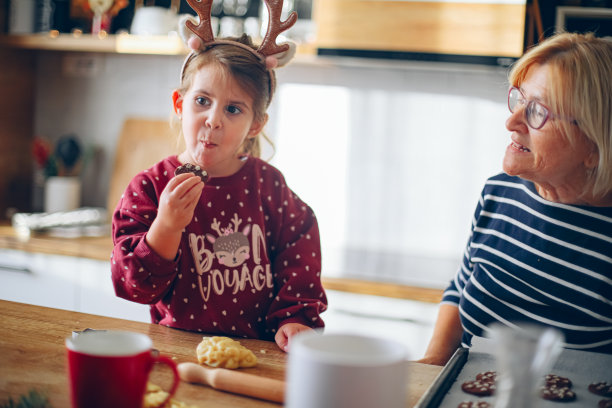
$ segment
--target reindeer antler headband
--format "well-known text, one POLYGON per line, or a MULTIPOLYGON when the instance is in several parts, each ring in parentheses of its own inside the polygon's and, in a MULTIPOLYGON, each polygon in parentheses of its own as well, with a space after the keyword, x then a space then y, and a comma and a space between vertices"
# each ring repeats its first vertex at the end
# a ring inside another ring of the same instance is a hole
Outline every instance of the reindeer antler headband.
MULTIPOLYGON (((183 77, 185 68, 189 60, 196 54, 218 44, 229 44, 241 47, 248 50, 258 57, 265 64, 267 69, 284 66, 291 60, 295 53, 295 44, 289 42, 278 45, 276 41, 279 34, 293 26, 297 20, 297 13, 293 10, 285 21, 281 21, 282 6, 284 0, 264 0, 269 14, 267 30, 263 40, 257 50, 252 48, 245 44, 235 41, 219 39, 215 39, 212 31, 211 20, 211 11, 213 0, 187 0, 188 4, 195 10, 199 18, 199 22, 192 16, 184 16, 179 23, 179 31, 188 47, 192 50, 185 60, 181 72, 181 81, 183 77)), ((269 75, 273 83, 273 75, 269 75)), ((271 84, 272 90, 275 84, 271 84)))

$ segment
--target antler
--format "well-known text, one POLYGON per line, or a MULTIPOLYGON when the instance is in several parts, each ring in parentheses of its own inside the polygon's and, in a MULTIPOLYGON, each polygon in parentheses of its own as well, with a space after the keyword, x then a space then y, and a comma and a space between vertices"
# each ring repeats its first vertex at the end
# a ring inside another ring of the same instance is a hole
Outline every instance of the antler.
POLYGON ((187 0, 188 4, 195 10, 199 17, 199 23, 197 26, 192 22, 188 20, 184 23, 188 28, 202 40, 204 44, 208 43, 214 40, 211 24, 211 11, 213 0, 187 0))
POLYGON ((211 225, 211 229, 212 229, 217 232, 219 236, 222 236, 223 234, 220 228, 220 222, 215 218, 214 217, 213 222, 211 225))
POLYGON ((235 213, 233 218, 232 221, 233 222, 235 231, 238 232, 239 230, 239 226, 242 222, 243 221, 239 219, 237 213, 235 213))
POLYGON ((289 44, 277 45, 276 40, 279 34, 287 30, 293 26, 297 20, 297 14, 294 10, 283 23, 281 19, 283 0, 264 0, 269 14, 267 30, 264 38, 258 50, 259 53, 265 56, 274 55, 289 50, 289 44))

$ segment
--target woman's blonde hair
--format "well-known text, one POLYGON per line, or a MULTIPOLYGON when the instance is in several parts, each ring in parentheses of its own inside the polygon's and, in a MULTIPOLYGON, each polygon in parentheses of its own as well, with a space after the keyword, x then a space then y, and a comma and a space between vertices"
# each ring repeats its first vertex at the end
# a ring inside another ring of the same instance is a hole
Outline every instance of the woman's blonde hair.
MULTIPOLYGON (((195 73, 207 65, 215 64, 222 68, 222 72, 231 75, 253 100, 254 119, 260 121, 265 120, 266 111, 270 104, 275 90, 275 74, 273 70, 267 68, 264 60, 260 59, 252 52, 239 46, 225 43, 214 44, 199 52, 192 54, 185 64, 178 93, 183 96, 191 86, 195 73)), ((247 138, 244 143, 239 154, 260 157, 261 153, 260 135, 274 148, 272 141, 262 132, 253 138, 247 138)), ((228 38, 224 39, 244 44, 256 50, 250 37, 245 34, 238 38, 228 38)))
POLYGON ((548 80, 548 105, 555 114, 576 119, 577 124, 566 120, 558 120, 553 123, 572 144, 580 137, 585 137, 596 146, 599 158, 597 166, 590 175, 592 189, 590 193, 595 197, 604 197, 612 192, 612 41, 596 37, 592 34, 562 33, 551 37, 531 49, 514 64, 509 75, 510 84, 517 87, 521 85, 533 65, 547 65, 550 69, 548 80))

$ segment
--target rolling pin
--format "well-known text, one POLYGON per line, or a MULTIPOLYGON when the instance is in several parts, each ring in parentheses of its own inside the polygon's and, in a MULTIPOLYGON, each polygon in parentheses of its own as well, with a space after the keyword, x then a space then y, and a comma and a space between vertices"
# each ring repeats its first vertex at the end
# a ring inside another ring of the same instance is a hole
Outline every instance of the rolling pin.
POLYGON ((284 401, 285 381, 262 377, 233 370, 218 368, 208 368, 194 363, 186 362, 178 364, 177 368, 181 379, 187 382, 204 384, 216 389, 232 393, 244 395, 274 402, 283 403, 284 401))

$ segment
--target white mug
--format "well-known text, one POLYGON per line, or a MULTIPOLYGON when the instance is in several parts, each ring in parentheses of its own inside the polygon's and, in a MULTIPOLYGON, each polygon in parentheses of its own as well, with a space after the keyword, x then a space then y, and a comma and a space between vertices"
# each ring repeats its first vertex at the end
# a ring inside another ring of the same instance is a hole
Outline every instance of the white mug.
POLYGON ((286 408, 369 408, 373 407, 398 408, 405 408, 407 399, 407 350, 402 344, 386 339, 349 334, 321 334, 317 332, 301 332, 292 339, 289 352, 287 375, 286 408))

